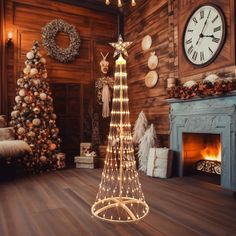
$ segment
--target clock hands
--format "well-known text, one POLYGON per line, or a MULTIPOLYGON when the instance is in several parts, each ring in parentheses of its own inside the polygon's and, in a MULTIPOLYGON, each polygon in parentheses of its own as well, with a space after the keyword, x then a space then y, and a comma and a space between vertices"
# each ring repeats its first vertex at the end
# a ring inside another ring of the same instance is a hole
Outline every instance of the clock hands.
POLYGON ((202 38, 205 37, 209 37, 214 38, 214 37, 213 33, 212 35, 208 35, 200 34, 201 39, 202 38))
POLYGON ((203 34, 203 32, 205 28, 211 12, 211 10, 210 10, 206 19, 202 30, 200 34, 197 42, 196 43, 196 47, 198 45, 200 38, 203 38, 201 37, 203 34))

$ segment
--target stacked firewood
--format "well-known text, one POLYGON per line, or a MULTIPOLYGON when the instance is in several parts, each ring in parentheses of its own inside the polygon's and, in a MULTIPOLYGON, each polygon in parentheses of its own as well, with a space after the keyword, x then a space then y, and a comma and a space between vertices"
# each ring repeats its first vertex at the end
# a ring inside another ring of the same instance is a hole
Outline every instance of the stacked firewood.
POLYGON ((192 86, 180 85, 167 89, 167 97, 170 98, 185 99, 189 99, 197 96, 202 97, 209 96, 220 95, 236 90, 236 79, 228 79, 222 80, 224 79, 219 79, 212 83, 211 81, 203 80, 205 81, 196 82, 192 82, 192 85, 190 84, 192 86))

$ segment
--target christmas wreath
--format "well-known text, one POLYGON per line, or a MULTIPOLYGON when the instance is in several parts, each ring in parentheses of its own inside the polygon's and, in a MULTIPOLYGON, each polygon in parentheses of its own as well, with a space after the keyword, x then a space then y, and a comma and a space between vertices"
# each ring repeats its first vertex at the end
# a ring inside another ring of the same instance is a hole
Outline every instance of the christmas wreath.
POLYGON ((42 43, 45 48, 50 56, 59 61, 59 62, 66 63, 74 60, 75 58, 79 53, 80 42, 81 42, 79 35, 76 30, 74 26, 69 24, 64 21, 60 19, 56 19, 47 24, 46 26, 42 28, 42 43), (64 32, 68 34, 70 41, 69 47, 65 48, 60 48, 56 43, 56 35, 60 32, 64 32))

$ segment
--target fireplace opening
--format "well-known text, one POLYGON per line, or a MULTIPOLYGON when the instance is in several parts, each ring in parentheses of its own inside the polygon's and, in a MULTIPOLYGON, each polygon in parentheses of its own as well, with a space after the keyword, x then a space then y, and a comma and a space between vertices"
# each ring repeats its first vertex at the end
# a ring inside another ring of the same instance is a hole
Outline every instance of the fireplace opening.
POLYGON ((183 175, 191 175, 214 176, 220 176, 221 172, 221 141, 220 134, 200 133, 183 133, 183 147, 182 149, 183 151, 182 155, 183 159, 183 175))

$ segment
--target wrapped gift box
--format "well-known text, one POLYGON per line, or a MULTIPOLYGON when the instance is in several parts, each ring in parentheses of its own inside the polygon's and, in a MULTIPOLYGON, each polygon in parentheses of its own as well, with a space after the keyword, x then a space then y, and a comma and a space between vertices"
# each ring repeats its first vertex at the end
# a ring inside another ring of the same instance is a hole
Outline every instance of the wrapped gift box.
POLYGON ((91 169, 95 168, 95 162, 96 164, 95 157, 93 156, 77 156, 74 159, 75 164, 76 162, 76 168, 87 168, 91 169))
POLYGON ((92 150, 92 143, 80 143, 80 156, 85 156, 86 153, 90 153, 92 150))
POLYGON ((162 178, 168 178, 171 176, 172 168, 172 163, 173 155, 171 150, 167 148, 151 148, 149 152, 148 160, 147 165, 147 175, 150 176, 162 178))

